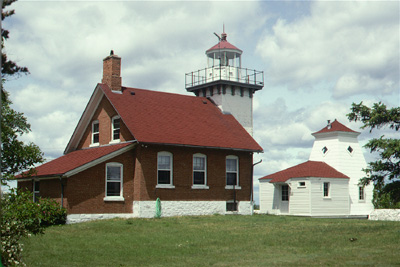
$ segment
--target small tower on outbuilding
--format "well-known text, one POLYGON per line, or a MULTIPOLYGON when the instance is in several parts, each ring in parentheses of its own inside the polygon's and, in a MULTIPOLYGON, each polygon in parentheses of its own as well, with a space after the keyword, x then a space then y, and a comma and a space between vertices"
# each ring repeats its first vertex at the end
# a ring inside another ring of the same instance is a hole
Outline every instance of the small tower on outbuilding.
POLYGON ((224 31, 220 36, 215 33, 219 40, 218 43, 206 51, 207 61, 207 68, 187 73, 185 77, 185 86, 187 91, 195 93, 197 96, 210 98, 223 112, 232 114, 241 125, 248 131, 250 135, 253 135, 253 95, 257 90, 261 90, 264 85, 263 71, 257 71, 252 69, 242 68, 241 54, 244 52, 227 41, 227 35, 224 31))
POLYGON ((369 214, 373 209, 372 199, 373 197, 373 183, 366 186, 360 186, 360 179, 366 175, 363 169, 367 168, 367 164, 357 138, 361 133, 352 130, 342 124, 335 119, 332 123, 329 119, 327 124, 328 125, 319 131, 312 134, 315 138, 315 139, 309 160, 314 161, 320 161, 325 162, 339 171, 350 177, 349 183, 350 215, 362 215, 369 214))

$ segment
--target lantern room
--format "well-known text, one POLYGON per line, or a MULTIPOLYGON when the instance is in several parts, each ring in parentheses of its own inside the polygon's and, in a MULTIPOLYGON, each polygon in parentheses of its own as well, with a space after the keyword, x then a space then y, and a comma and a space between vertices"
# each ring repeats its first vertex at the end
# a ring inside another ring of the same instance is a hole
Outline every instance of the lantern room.
POLYGON ((221 37, 215 33, 219 40, 219 43, 215 45, 206 51, 207 59, 208 63, 208 67, 215 67, 228 66, 237 67, 241 68, 241 56, 243 51, 231 44, 227 40, 227 35, 224 31, 221 35, 221 37))

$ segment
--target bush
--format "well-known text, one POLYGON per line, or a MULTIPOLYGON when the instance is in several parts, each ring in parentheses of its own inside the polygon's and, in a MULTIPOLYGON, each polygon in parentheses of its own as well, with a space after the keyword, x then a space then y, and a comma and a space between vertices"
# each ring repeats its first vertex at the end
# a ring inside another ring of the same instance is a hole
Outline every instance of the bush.
POLYGON ((38 202, 33 202, 33 196, 31 192, 13 189, 10 193, 6 194, 2 197, 1 232, 2 254, 2 263, 6 266, 24 264, 21 260, 22 244, 19 243, 21 238, 29 235, 29 233, 35 234, 43 234, 45 227, 60 224, 65 224, 66 220, 66 209, 61 207, 56 201, 44 198, 40 198, 38 202))

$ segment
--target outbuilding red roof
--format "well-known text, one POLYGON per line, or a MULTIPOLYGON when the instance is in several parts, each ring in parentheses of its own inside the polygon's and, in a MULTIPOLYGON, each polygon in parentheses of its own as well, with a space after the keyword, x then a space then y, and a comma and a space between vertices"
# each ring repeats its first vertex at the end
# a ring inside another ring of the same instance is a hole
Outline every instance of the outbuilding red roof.
MULTIPOLYGON (((101 158, 111 153, 115 152, 128 146, 133 144, 131 142, 127 143, 124 143, 83 149, 74 151, 65 155, 36 167, 34 177, 43 177, 63 175, 68 172, 89 163, 101 158)), ((19 178, 24 178, 23 174, 16 177, 19 178)))
POLYGON ((341 132, 348 132, 359 133, 357 132, 352 130, 339 122, 335 119, 332 123, 331 122, 329 127, 329 124, 325 127, 319 131, 314 133, 313 134, 313 135, 316 134, 330 132, 340 131, 341 132))
POLYGON ((325 178, 345 178, 349 179, 349 177, 342 173, 338 171, 334 168, 324 162, 314 161, 308 161, 289 168, 266 176, 259 179, 259 180, 268 179, 272 179, 270 183, 284 182, 292 178, 314 177, 325 178))
POLYGON ((124 123, 138 142, 164 144, 208 147, 244 150, 261 152, 262 148, 257 143, 235 118, 230 114, 223 114, 219 108, 207 98, 168 93, 134 88, 123 87, 122 93, 115 93, 105 84, 99 84, 108 99, 120 116, 124 123))

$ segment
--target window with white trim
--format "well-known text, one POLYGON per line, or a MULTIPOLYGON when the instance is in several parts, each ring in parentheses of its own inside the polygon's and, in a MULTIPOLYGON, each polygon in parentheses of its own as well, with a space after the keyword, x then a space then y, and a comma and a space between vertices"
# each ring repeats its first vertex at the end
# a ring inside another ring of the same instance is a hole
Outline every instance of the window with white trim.
POLYGON ((282 185, 281 188, 281 200, 284 201, 289 201, 289 187, 286 183, 285 185, 282 185))
POLYGON ((92 135, 91 144, 99 144, 99 121, 97 120, 92 122, 92 135))
POLYGON ((232 156, 232 155, 226 157, 226 185, 229 186, 238 186, 239 184, 239 160, 237 156, 232 156))
POLYGON ((122 192, 123 186, 123 164, 119 163, 111 162, 113 163, 107 163, 106 166, 106 198, 121 197, 123 196, 122 192))
POLYGON ((116 116, 112 118, 112 141, 119 141, 120 139, 120 117, 118 116, 116 116))
POLYGON ((330 191, 329 193, 330 189, 330 183, 328 182, 324 182, 323 185, 323 196, 326 197, 330 197, 330 191))
POLYGON ((158 153, 157 164, 157 184, 160 185, 173 185, 172 174, 172 162, 173 158, 172 153, 163 151, 158 153))
POLYGON ((359 186, 359 200, 361 201, 365 200, 365 195, 364 186, 359 186))
POLYGON ((40 193, 40 182, 38 181, 33 181, 33 198, 34 202, 38 202, 39 201, 40 193))
POLYGON ((206 170, 207 166, 207 159, 205 155, 197 153, 199 154, 193 154, 193 185, 196 186, 206 186, 207 182, 207 174, 206 170))

